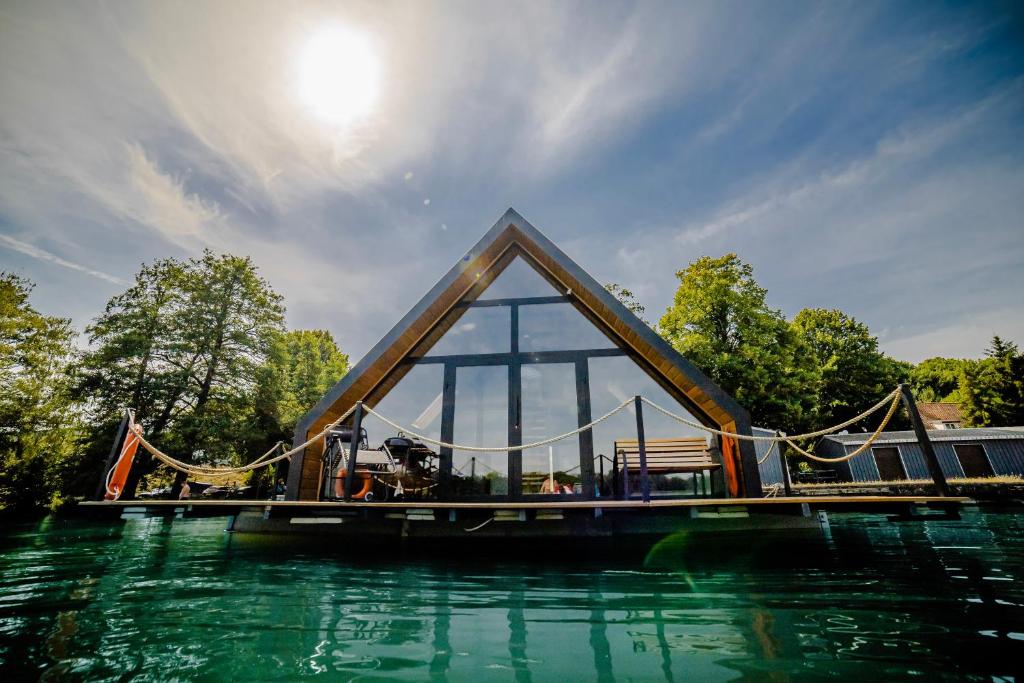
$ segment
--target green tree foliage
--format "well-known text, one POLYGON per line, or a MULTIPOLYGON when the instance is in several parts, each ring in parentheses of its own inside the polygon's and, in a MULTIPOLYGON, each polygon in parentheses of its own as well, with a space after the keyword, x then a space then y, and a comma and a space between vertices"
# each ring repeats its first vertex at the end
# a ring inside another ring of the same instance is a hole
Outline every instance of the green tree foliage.
MULTIPOLYGON (((158 261, 141 269, 130 289, 111 299, 103 313, 87 329, 91 346, 83 359, 83 378, 78 393, 89 404, 93 423, 102 427, 108 438, 123 409, 131 406, 149 435, 182 458, 221 462, 237 461, 247 444, 260 440, 252 434, 258 390, 278 338, 284 333, 281 297, 258 275, 250 259, 227 255, 216 255, 208 251, 200 259, 158 261)), ((103 451, 102 431, 92 451, 103 451)))
POLYGON ((911 385, 917 399, 921 401, 950 402, 959 404, 966 426, 1018 426, 1024 424, 1024 356, 1015 344, 994 336, 985 357, 978 359, 931 358, 920 363, 911 372, 911 385))
POLYGON ((916 399, 923 402, 960 402, 959 387, 964 370, 971 362, 970 360, 935 357, 923 361, 913 368, 910 374, 909 382, 916 399))
MULTIPOLYGON (((803 309, 795 317, 791 324, 794 331, 804 342, 813 355, 820 372, 816 401, 816 422, 822 425, 838 424, 853 417, 878 401, 894 389, 896 385, 907 380, 912 366, 889 357, 879 351, 877 338, 871 334, 867 326, 842 312, 834 309, 803 309)), ((857 425, 865 430, 869 425, 857 425)))
POLYGON ((69 320, 40 314, 28 303, 33 284, 15 275, 0 272, 0 385, 4 388, 0 393, 0 510, 22 510, 46 503, 63 488, 79 422, 71 408, 69 389, 74 334, 69 320))
MULTIPOLYGON (((290 442, 298 421, 348 371, 348 356, 341 352, 330 333, 324 330, 294 330, 277 336, 273 345, 267 362, 259 371, 247 446, 250 453, 263 453, 278 441, 290 442)), ((254 470, 248 479, 248 484, 259 490, 264 490, 273 485, 273 472, 266 470, 254 470)))
POLYGON ((958 389, 961 402, 961 411, 968 426, 1015 426, 1024 425, 1024 356, 1013 342, 1004 342, 999 336, 994 336, 985 358, 965 364, 962 370, 958 389))
POLYGON ((603 286, 607 291, 615 296, 622 304, 642 321, 650 327, 650 323, 645 319, 645 308, 636 298, 633 292, 615 283, 608 283, 603 286))
POLYGON ((265 434, 270 445, 279 440, 290 440, 298 421, 348 370, 349 358, 341 351, 327 330, 293 330, 278 336, 266 364, 262 369, 258 381, 255 416, 255 430, 257 434, 265 434))
POLYGON ((802 429, 813 421, 819 374, 814 356, 779 311, 766 305, 766 290, 756 283, 751 267, 732 253, 719 258, 702 257, 677 273, 680 283, 671 306, 660 321, 660 333, 679 351, 749 410, 755 424, 792 431, 802 429))
POLYGON ((342 378, 349 368, 349 358, 338 347, 330 333, 325 330, 295 330, 286 334, 284 340, 286 355, 285 375, 288 398, 281 422, 288 431, 293 430, 299 418, 315 405, 334 384, 342 378))

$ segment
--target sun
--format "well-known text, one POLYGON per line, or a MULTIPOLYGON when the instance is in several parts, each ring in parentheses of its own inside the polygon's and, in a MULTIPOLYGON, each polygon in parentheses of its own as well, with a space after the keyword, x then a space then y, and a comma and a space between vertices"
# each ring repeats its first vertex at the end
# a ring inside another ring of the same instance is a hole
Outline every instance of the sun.
POLYGON ((346 27, 336 26, 321 30, 312 36, 301 51, 298 64, 298 95, 305 106, 319 118, 327 123, 341 127, 351 125, 371 113, 377 100, 380 80, 380 63, 369 38, 363 33, 346 27))

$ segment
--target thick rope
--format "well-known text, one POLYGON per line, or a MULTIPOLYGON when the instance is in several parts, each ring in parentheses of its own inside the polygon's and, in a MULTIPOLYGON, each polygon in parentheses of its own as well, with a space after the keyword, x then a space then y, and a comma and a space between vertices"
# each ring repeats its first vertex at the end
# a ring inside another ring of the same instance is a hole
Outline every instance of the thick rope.
POLYGON ((244 472, 270 465, 285 459, 289 459, 294 455, 324 437, 328 432, 350 416, 355 410, 355 405, 338 418, 327 425, 318 433, 301 444, 273 458, 262 460, 264 456, 246 465, 233 468, 213 468, 198 466, 178 460, 168 455, 148 442, 141 434, 141 427, 135 425, 132 432, 138 437, 140 444, 155 458, 172 468, 187 474, 194 474, 200 476, 213 476, 219 474, 231 474, 244 472))
MULTIPOLYGON (((236 468, 222 468, 184 463, 171 457, 155 448, 147 449, 157 460, 178 471, 195 476, 212 477, 236 474, 272 464, 280 458, 265 460, 272 454, 283 446, 283 442, 278 442, 267 452, 247 465, 236 468)), ((132 433, 134 437, 138 438, 145 448, 146 444, 137 433, 132 433)))
POLYGON ((898 394, 893 401, 887 413, 877 428, 868 440, 860 447, 853 452, 844 456, 833 458, 826 458, 815 455, 798 447, 789 437, 785 438, 786 443, 796 451, 803 456, 816 461, 826 463, 838 463, 848 461, 866 451, 879 437, 897 410, 901 398, 898 394))
MULTIPOLYGON (((763 463, 781 440, 806 457, 822 462, 844 462, 865 451, 876 439, 895 413, 901 397, 899 387, 868 410, 840 424, 814 432, 791 436, 775 435, 766 437, 740 434, 716 429, 676 414, 643 397, 642 401, 658 412, 687 426, 720 436, 750 441, 769 441, 773 445, 757 464, 763 463), (794 444, 794 440, 814 438, 840 430, 864 419, 881 409, 891 400, 890 409, 878 429, 866 443, 854 452, 840 458, 828 459, 808 453, 794 444)), ((332 429, 350 416, 355 410, 355 405, 305 442, 273 458, 266 459, 280 444, 247 465, 230 468, 219 468, 197 465, 178 460, 161 451, 146 440, 141 433, 141 427, 133 424, 131 430, 145 449, 161 462, 178 471, 199 476, 212 476, 241 473, 269 465, 291 457, 322 438, 332 429)), ((612 417, 635 400, 630 398, 599 418, 574 430, 536 442, 515 446, 504 446, 484 447, 460 445, 430 438, 396 423, 364 404, 363 408, 366 413, 373 415, 389 426, 418 440, 443 448, 474 452, 500 452, 521 451, 554 443, 577 435, 612 417)))
POLYGON ((364 410, 398 431, 404 432, 412 438, 443 448, 475 452, 498 452, 521 451, 546 445, 574 436, 597 425, 611 417, 633 402, 633 397, 624 401, 611 411, 584 426, 563 434, 532 443, 515 446, 475 447, 455 444, 433 439, 410 430, 394 422, 365 405, 364 410))
POLYGON ((761 459, 757 461, 758 466, 759 465, 763 464, 777 447, 779 442, 778 440, 773 441, 765 455, 761 459))
POLYGON ((813 432, 788 437, 776 436, 761 436, 745 435, 719 430, 675 414, 646 398, 641 397, 642 401, 668 417, 693 428, 721 436, 750 441, 769 441, 773 442, 813 438, 826 435, 845 428, 858 422, 884 407, 890 400, 897 401, 900 396, 900 389, 897 388, 869 409, 858 415, 838 425, 813 432))

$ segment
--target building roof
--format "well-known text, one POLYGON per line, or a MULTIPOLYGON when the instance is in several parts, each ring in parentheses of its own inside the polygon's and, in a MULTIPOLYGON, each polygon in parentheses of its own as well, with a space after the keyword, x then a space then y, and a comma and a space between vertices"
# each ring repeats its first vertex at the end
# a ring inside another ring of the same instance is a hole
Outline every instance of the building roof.
MULTIPOLYGON (((518 255, 523 257, 564 293, 582 313, 600 323, 618 346, 643 363, 698 419, 735 433, 750 433, 749 413, 625 306, 511 207, 493 226, 353 368, 299 421, 294 437, 297 444, 332 423, 359 400, 374 405, 397 380, 404 360, 439 336, 449 312, 465 300, 477 297, 518 255)), ((748 491, 760 491, 754 450, 749 442, 739 442, 740 477, 748 491)), ((292 458, 288 491, 298 491, 300 476, 316 476, 312 471, 299 474, 305 467, 303 452, 292 458)))
POLYGON ((299 421, 295 437, 301 441, 341 415, 357 401, 370 399, 381 393, 380 388, 397 365, 426 339, 454 306, 472 292, 480 280, 496 277, 511 260, 508 256, 509 250, 517 250, 542 269, 585 309, 609 328, 622 348, 630 349, 643 359, 687 400, 693 413, 723 427, 749 429, 749 413, 673 348, 516 211, 510 208, 449 272, 299 421))
POLYGON ((918 402, 917 407, 922 419, 927 422, 962 422, 963 420, 958 403, 946 402, 918 402))
MULTIPOLYGON (((927 430, 928 436, 930 441, 966 441, 989 440, 1024 440, 1024 426, 1017 427, 983 428, 927 430)), ((883 444, 888 443, 902 443, 917 442, 915 431, 893 431, 882 433, 875 443, 883 444)), ((857 433, 855 434, 839 434, 826 436, 821 440, 830 440, 847 445, 861 445, 870 437, 870 433, 857 433)))

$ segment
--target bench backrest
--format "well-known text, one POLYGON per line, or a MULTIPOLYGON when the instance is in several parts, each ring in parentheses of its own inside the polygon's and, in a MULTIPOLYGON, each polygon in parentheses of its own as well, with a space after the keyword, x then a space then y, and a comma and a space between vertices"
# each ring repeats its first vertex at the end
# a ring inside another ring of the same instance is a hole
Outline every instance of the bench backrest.
MULTIPOLYGON (((700 437, 690 437, 674 439, 645 439, 645 448, 648 471, 654 473, 665 473, 718 467, 712 458, 705 439, 700 437)), ((640 467, 639 452, 639 442, 635 439, 625 439, 614 442, 615 452, 618 456, 618 467, 622 468, 625 463, 631 471, 638 472, 640 467)))

